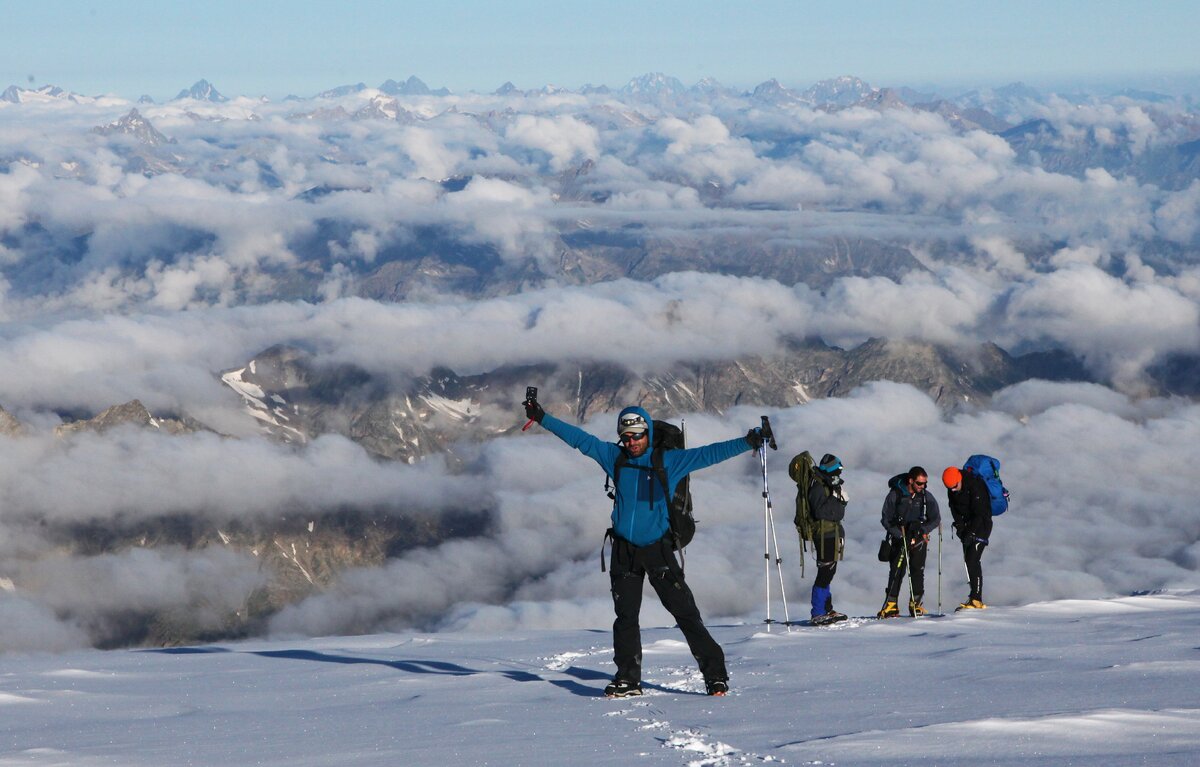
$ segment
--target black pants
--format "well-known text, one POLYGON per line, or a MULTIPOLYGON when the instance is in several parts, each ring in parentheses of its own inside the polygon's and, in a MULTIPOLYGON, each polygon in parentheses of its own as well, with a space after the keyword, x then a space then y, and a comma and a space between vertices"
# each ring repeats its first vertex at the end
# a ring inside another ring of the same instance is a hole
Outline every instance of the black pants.
POLYGON ((964 560, 967 572, 970 590, 969 600, 978 600, 982 602, 982 585, 983 579, 981 563, 982 554, 988 543, 977 539, 963 539, 962 543, 964 560))
POLYGON ((824 588, 828 589, 836 572, 837 564, 836 560, 828 562, 817 561, 817 573, 814 582, 814 588, 824 588))
POLYGON ((921 601, 924 591, 924 571, 928 546, 924 541, 915 546, 908 546, 905 541, 892 538, 892 552, 887 589, 887 597, 889 601, 897 601, 905 579, 906 570, 911 568, 911 596, 914 601, 921 601))
POLYGON ((815 558, 817 562, 817 574, 813 585, 819 588, 829 588, 837 569, 837 562, 841 553, 843 535, 838 524, 838 530, 829 530, 823 533, 814 533, 811 541, 815 558))
POLYGON ((648 577, 662 604, 676 620, 703 675, 706 680, 728 680, 723 651, 705 627, 691 591, 668 543, 663 540, 645 547, 638 547, 618 537, 614 537, 610 565, 610 579, 616 617, 613 625, 614 657, 617 679, 640 683, 642 652, 639 617, 643 590, 643 580, 648 577))

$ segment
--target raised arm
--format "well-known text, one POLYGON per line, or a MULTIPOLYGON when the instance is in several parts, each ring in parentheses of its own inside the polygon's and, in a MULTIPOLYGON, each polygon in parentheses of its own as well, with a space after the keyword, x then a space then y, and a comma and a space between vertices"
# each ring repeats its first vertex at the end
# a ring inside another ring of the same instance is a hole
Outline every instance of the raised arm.
POLYGON ((616 459, 620 451, 620 447, 616 444, 604 441, 578 427, 567 423, 549 414, 544 414, 541 419, 541 425, 568 445, 594 460, 611 476, 613 472, 616 459))
POLYGON ((694 448, 667 451, 663 457, 663 464, 667 472, 668 486, 673 494, 676 485, 683 477, 693 472, 727 460, 752 449, 751 445, 745 436, 694 448))

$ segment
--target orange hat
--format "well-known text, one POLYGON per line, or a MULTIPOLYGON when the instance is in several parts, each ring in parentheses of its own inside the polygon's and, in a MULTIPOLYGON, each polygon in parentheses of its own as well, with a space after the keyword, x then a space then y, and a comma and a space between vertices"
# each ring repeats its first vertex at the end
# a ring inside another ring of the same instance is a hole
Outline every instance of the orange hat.
POLYGON ((962 480, 962 475, 960 469, 953 467, 949 467, 944 470, 942 477, 943 484, 948 488, 952 488, 962 480))

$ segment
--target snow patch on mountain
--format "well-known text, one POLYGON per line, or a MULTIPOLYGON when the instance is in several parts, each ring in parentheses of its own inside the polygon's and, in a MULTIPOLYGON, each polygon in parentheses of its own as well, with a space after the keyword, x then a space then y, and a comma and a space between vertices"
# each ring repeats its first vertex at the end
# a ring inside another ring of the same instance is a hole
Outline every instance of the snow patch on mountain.
POLYGON ((420 399, 428 405, 432 410, 456 420, 465 421, 476 417, 479 411, 478 406, 468 398, 454 400, 434 394, 422 395, 420 399))
POLYGON ((307 437, 302 431, 284 422, 291 421, 286 412, 287 401, 277 394, 267 395, 261 386, 244 379, 244 374, 248 371, 253 375, 253 362, 246 367, 224 373, 221 377, 222 381, 241 396, 246 406, 247 413, 264 424, 282 433, 283 438, 288 441, 307 442, 307 437), (268 399, 277 404, 268 404, 268 399))

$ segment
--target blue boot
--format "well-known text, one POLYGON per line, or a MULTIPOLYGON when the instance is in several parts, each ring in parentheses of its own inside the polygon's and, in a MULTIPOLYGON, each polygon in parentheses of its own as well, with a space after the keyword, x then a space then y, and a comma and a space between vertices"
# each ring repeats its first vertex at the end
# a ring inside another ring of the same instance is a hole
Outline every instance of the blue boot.
POLYGON ((814 586, 812 590, 811 625, 826 625, 848 619, 846 615, 833 610, 831 592, 828 587, 820 587, 814 586))

